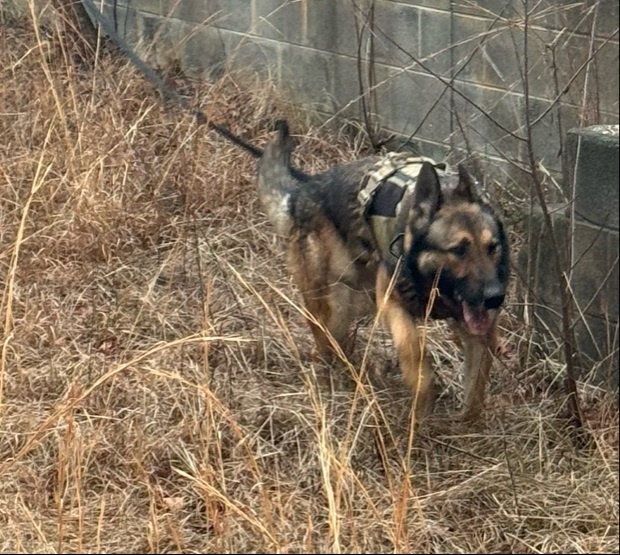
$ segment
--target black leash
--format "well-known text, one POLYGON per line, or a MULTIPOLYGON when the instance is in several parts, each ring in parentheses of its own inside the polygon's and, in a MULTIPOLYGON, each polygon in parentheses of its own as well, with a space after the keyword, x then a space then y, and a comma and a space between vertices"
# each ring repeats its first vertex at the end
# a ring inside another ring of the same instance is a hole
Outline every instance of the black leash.
MULTIPOLYGON (((114 26, 98 9, 92 0, 82 0, 88 13, 111 39, 121 51, 125 53, 131 62, 162 94, 175 102, 185 110, 193 115, 198 126, 205 124, 211 129, 246 151, 256 158, 261 158, 263 150, 251 144, 232 132, 226 127, 213 122, 206 117, 205 113, 190 106, 186 98, 182 97, 179 93, 167 84, 163 80, 156 71, 142 60, 123 38, 119 36, 114 26)), ((302 173, 290 168, 296 173, 302 173)))

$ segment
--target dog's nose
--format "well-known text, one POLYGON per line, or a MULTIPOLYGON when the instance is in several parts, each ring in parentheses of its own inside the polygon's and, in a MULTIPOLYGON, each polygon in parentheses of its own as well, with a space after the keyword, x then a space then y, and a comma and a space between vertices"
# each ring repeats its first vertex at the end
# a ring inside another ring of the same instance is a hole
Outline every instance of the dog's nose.
POLYGON ((498 282, 493 282, 485 287, 484 292, 484 307, 487 309, 497 309, 504 303, 505 297, 505 287, 498 282))

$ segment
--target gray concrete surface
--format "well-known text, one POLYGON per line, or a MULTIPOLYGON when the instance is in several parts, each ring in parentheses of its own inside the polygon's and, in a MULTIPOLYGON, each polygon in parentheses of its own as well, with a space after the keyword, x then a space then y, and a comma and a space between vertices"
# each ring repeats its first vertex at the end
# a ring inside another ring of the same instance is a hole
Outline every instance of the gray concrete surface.
MULTIPOLYGON (((594 367, 594 380, 618 388, 618 368, 619 276, 618 191, 620 184, 618 149, 618 126, 594 126, 586 128, 570 130, 565 155, 565 177, 563 185, 569 195, 575 190, 574 205, 554 207, 553 224, 557 240, 562 250, 564 268, 570 268, 570 282, 574 303, 573 309, 577 344, 586 371, 594 367)), ((523 274, 527 276, 531 306, 539 329, 547 327, 556 337, 561 337, 561 303, 552 240, 541 210, 537 208, 528 222, 529 240, 519 254, 519 265, 523 274)))
MULTIPOLYGON (((522 134, 527 119, 521 70, 524 62, 523 7, 520 0, 247 0, 95 0, 109 17, 115 16, 121 35, 126 36, 163 69, 177 62, 188 75, 214 77, 226 70, 250 69, 288 89, 295 100, 323 115, 361 119, 359 71, 366 96, 377 106, 373 117, 385 130, 407 137, 413 135, 421 151, 441 152, 472 149, 481 155, 484 170, 497 179, 518 182, 522 176, 505 158, 518 160, 524 157, 523 144, 510 133, 522 134), (374 74, 374 88, 369 92, 368 74, 374 74)), ((562 90, 562 101, 534 126, 533 137, 538 154, 549 171, 561 173, 561 144, 567 129, 589 123, 618 123, 618 35, 609 38, 618 22, 618 0, 600 0, 596 14, 589 3, 562 3, 544 0, 534 6, 527 50, 529 67, 530 115, 533 120, 543 113, 562 90), (595 48, 597 63, 577 73, 595 48)))

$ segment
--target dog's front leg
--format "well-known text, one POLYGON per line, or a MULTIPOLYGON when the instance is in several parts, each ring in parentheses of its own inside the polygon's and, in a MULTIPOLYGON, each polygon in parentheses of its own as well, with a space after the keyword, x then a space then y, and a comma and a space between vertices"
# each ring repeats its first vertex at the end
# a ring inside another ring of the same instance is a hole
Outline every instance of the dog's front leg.
POLYGON ((484 336, 472 335, 460 327, 459 332, 464 350, 464 407, 458 418, 465 421, 475 421, 484 407, 486 387, 493 360, 493 355, 497 346, 497 331, 495 323, 489 334, 484 336))
POLYGON ((425 349, 426 334, 421 331, 415 321, 402 305, 397 295, 393 291, 386 295, 389 285, 389 277, 385 269, 380 268, 377 278, 377 304, 379 313, 390 329, 398 355, 400 368, 405 382, 412 392, 413 408, 418 421, 428 414, 432 404, 433 377, 431 364, 425 349))

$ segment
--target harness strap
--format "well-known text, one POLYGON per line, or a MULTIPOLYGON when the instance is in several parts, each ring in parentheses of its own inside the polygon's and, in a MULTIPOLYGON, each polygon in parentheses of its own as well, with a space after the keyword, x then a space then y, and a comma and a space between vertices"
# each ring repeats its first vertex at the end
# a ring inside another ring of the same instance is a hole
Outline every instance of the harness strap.
MULTIPOLYGON (((358 200, 364 209, 367 208, 377 188, 398 172, 412 165, 418 166, 409 177, 417 178, 421 164, 425 161, 435 164, 435 161, 430 158, 421 156, 416 157, 406 153, 390 152, 386 156, 376 163, 374 167, 367 173, 363 181, 362 187, 358 193, 358 200)), ((396 179, 397 182, 405 186, 408 179, 396 179)), ((405 175, 411 172, 404 171, 405 175)))
POLYGON ((383 259, 398 258, 402 253, 402 244, 400 240, 405 228, 407 216, 410 208, 414 190, 420 170, 424 162, 431 163, 436 169, 440 177, 444 175, 447 169, 445 164, 438 164, 431 158, 419 156, 412 156, 406 153, 388 153, 385 157, 378 161, 365 176, 357 197, 375 247, 383 259))

